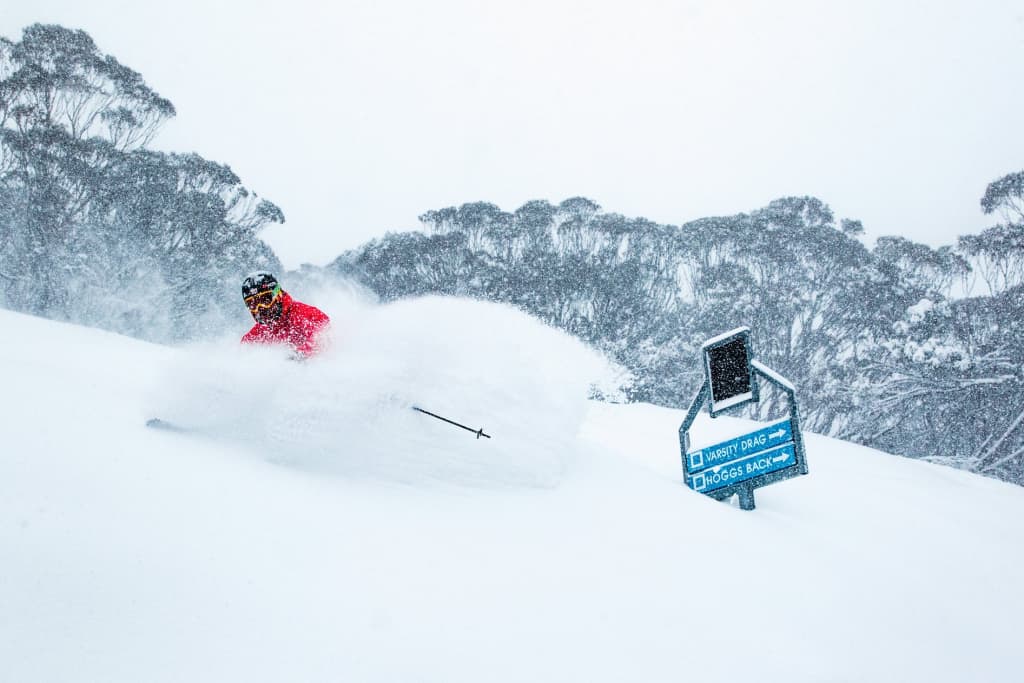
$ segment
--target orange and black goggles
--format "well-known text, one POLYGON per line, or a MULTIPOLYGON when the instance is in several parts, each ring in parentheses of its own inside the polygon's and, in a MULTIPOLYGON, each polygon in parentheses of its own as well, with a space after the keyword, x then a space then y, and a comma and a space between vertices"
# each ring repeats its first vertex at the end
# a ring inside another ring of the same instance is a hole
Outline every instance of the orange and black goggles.
POLYGON ((282 292, 280 285, 276 285, 273 289, 244 297, 244 301, 250 311, 254 312, 271 307, 282 292))

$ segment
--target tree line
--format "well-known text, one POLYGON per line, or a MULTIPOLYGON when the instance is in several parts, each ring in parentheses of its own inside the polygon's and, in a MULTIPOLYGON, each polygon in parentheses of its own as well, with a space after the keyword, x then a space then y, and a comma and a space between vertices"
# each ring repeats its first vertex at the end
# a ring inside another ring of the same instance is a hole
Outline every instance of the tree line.
MULTIPOLYGON (((358 280, 386 301, 430 293, 473 297, 509 303, 596 346, 632 372, 630 399, 685 408, 702 380, 698 350, 705 339, 738 326, 750 325, 758 357, 797 384, 807 428, 896 453, 929 458, 1024 484, 1024 265, 1024 171, 993 182, 982 200, 982 209, 1005 220, 980 234, 961 238, 956 245, 935 249, 898 237, 883 237, 870 249, 859 239, 864 227, 855 220, 836 220, 828 206, 814 197, 785 197, 751 213, 699 219, 676 227, 604 212, 589 198, 572 198, 557 204, 532 200, 510 213, 484 201, 430 211, 421 216, 423 232, 391 234, 341 256, 326 269, 333 276, 358 280)), ((752 416, 766 417, 779 411, 781 398, 769 392, 752 416)))

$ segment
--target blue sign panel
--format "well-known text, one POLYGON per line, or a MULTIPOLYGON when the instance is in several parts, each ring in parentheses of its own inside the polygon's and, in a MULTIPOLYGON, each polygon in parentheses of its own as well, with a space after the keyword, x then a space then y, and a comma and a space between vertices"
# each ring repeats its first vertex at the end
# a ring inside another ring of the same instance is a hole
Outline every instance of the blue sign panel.
POLYGON ((691 488, 698 492, 708 493, 749 479, 774 472, 796 464, 795 446, 792 442, 784 445, 750 455, 744 458, 723 464, 692 475, 688 482, 691 488))
POLYGON ((692 475, 710 469, 744 458, 749 455, 782 445, 793 440, 792 430, 790 420, 783 420, 746 435, 704 448, 686 454, 686 464, 687 472, 692 475))

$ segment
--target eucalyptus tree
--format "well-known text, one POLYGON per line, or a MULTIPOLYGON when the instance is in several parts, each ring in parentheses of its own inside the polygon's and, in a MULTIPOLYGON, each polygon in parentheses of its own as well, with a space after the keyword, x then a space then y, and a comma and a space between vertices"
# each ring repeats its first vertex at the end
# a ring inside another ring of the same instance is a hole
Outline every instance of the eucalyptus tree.
POLYGON ((109 189, 103 180, 108 169, 121 155, 148 143, 162 122, 175 113, 172 104, 146 85, 138 73, 120 64, 114 57, 102 54, 88 34, 53 25, 36 24, 25 29, 20 42, 4 41, 0 48, 0 157, 7 205, 5 239, 12 248, 4 250, 0 267, 17 299, 27 299, 32 312, 58 314, 66 312, 66 281, 72 268, 66 258, 78 241, 81 226, 98 196, 109 189))
POLYGON ((192 154, 168 154, 146 148, 163 123, 175 114, 174 106, 145 83, 141 75, 101 51, 84 31, 37 23, 25 29, 20 41, 0 40, 0 246, 0 295, 5 306, 48 316, 76 320, 152 338, 182 338, 199 331, 198 315, 185 316, 185 307, 171 308, 164 303, 169 293, 187 286, 193 315, 216 310, 225 292, 224 282, 251 268, 277 266, 277 259, 255 234, 267 223, 284 221, 282 210, 248 191, 229 167, 192 154))

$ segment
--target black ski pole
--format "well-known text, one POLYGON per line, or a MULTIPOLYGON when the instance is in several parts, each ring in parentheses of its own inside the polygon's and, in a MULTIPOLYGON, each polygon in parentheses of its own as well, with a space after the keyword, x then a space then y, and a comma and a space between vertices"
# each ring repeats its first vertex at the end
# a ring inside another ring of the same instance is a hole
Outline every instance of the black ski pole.
POLYGON ((412 408, 417 411, 443 421, 471 432, 475 434, 478 440, 480 437, 491 438, 491 436, 484 433, 483 428, 475 430, 459 423, 433 413, 418 407, 414 406, 412 408))

